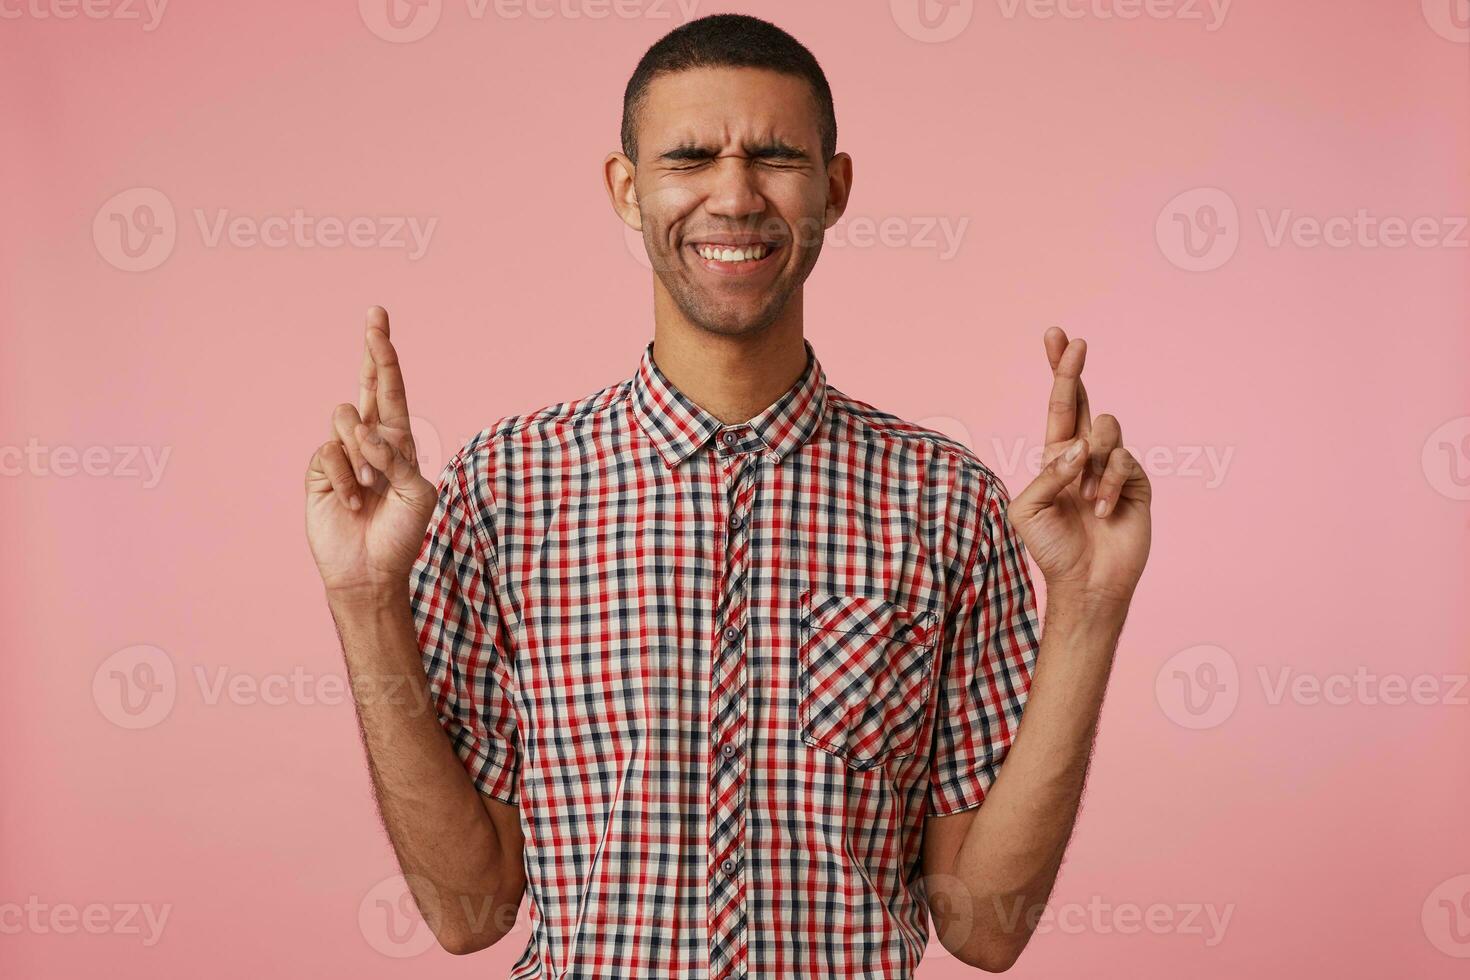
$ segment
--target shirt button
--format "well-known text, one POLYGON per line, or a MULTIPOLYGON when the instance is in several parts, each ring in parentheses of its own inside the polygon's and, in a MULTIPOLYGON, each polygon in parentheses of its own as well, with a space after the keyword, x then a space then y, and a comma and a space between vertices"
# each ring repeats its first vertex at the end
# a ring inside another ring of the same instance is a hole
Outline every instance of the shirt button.
POLYGON ((720 749, 723 755, 728 758, 733 757, 736 750, 732 743, 726 742, 721 744, 720 749))
POLYGON ((730 446, 736 443, 738 438, 736 433, 733 431, 726 431, 722 436, 722 440, 726 446, 730 446))
POLYGON ((731 528, 738 529, 742 526, 743 520, 741 516, 737 515, 732 515, 729 519, 729 524, 731 528))
POLYGON ((740 631, 734 627, 727 627, 724 632, 725 640, 733 642, 740 636, 740 631))
POLYGON ((721 863, 721 870, 727 875, 732 874, 735 868, 735 863, 732 859, 726 858, 721 863))

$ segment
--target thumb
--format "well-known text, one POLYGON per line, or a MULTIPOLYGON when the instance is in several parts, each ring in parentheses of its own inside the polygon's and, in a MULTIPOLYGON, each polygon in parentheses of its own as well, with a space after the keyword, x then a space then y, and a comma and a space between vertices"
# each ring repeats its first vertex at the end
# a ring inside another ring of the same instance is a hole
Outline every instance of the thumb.
POLYGON ((387 439, 380 434, 378 426, 358 423, 355 430, 363 456, 375 468, 386 476, 390 485, 399 490, 415 490, 422 478, 416 464, 409 459, 387 439))
POLYGON ((1084 436, 1076 439, 1064 450, 1053 458, 1024 490, 1010 501, 1008 511, 1014 521, 1024 522, 1052 504, 1060 493, 1080 474, 1088 459, 1088 439, 1084 436))

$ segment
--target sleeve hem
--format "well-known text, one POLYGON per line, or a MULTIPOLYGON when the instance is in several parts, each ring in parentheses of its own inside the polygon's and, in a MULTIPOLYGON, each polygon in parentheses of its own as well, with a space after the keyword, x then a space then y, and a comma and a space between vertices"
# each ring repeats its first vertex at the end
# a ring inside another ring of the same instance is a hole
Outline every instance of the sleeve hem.
POLYGON ((928 816, 945 816, 976 808, 982 805, 996 777, 990 770, 981 769, 961 777, 953 778, 932 786, 928 798, 928 816))
POLYGON ((504 759, 492 759, 479 740, 467 736, 454 740, 454 748, 472 782, 480 793, 508 804, 517 804, 519 797, 519 767, 515 751, 497 745, 497 752, 504 759))

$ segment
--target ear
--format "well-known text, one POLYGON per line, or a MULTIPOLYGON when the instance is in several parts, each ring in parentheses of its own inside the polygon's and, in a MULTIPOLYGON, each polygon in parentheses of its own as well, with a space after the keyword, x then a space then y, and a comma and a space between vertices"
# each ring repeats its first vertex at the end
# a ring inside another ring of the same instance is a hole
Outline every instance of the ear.
POLYGON ((830 228, 837 223, 845 212, 850 197, 853 175, 852 159, 847 153, 836 153, 827 166, 827 201, 824 219, 826 228, 830 228))
POLYGON ((604 174, 605 184, 610 201, 614 209, 627 226, 635 230, 642 231, 642 221, 635 183, 635 166, 630 158, 620 152, 613 152, 608 155, 604 162, 604 174))

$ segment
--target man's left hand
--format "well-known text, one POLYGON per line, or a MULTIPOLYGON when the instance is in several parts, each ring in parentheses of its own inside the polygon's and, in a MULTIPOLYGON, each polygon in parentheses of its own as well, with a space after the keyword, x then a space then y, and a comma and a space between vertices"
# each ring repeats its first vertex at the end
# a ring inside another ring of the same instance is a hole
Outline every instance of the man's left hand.
POLYGON ((1081 375, 1086 355, 1085 340, 1069 340, 1061 327, 1048 328, 1043 340, 1054 377, 1048 407, 1042 472, 1010 502, 1008 516, 1046 579, 1049 603, 1058 599, 1125 611, 1147 560, 1151 537, 1151 485, 1146 473, 1122 443, 1121 425, 1113 415, 1103 414, 1093 421, 1081 375))

